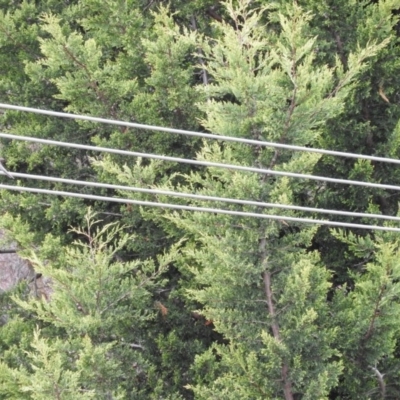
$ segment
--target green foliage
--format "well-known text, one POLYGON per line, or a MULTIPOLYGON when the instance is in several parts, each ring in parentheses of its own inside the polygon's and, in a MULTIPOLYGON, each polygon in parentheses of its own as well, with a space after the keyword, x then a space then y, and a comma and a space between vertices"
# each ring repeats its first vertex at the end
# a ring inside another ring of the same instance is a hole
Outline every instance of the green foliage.
MULTIPOLYGON (((385 381, 389 381, 396 378, 399 366, 398 361, 393 359, 396 349, 400 326, 398 322, 399 303, 398 298, 400 292, 399 277, 400 270, 398 241, 387 241, 382 237, 377 240, 375 244, 374 260, 366 264, 363 272, 352 273, 354 290, 347 286, 337 288, 332 310, 339 325, 346 326, 338 335, 338 350, 342 353, 344 362, 349 373, 344 375, 344 386, 348 391, 348 396, 356 398, 368 397, 373 393, 380 392, 376 388, 376 379, 370 371, 387 371, 385 381), (364 382, 363 388, 359 387, 359 382, 364 382), (348 321, 358 321, 357 324, 352 324, 348 321)), ((399 393, 397 385, 388 386, 388 395, 392 398, 397 397, 399 393)), ((355 243, 358 238, 352 237, 353 246, 361 247, 363 243, 355 243)))
POLYGON ((2 367, 7 383, 4 392, 9 398, 44 399, 56 398, 65 399, 93 399, 95 395, 95 390, 87 390, 80 387, 83 378, 87 378, 89 368, 93 369, 97 362, 104 363, 104 354, 100 353, 106 349, 97 348, 95 352, 88 338, 83 339, 82 344, 84 347, 81 351, 69 352, 79 360, 76 364, 77 368, 74 372, 67 367, 65 350, 62 342, 57 341, 50 346, 47 342, 39 337, 39 332, 35 331, 31 345, 34 351, 27 352, 27 356, 31 364, 33 374, 20 368, 19 370, 10 370, 3 363, 2 367), (10 385, 10 381, 14 383, 14 388, 10 385), (10 395, 14 390, 19 392, 10 395))
MULTIPOLYGON (((270 398, 297 394, 307 398, 326 398, 345 371, 336 343, 338 326, 329 324, 330 307, 326 300, 330 286, 330 275, 320 263, 316 254, 308 251, 317 228, 307 228, 282 221, 269 223, 235 217, 189 212, 176 213, 147 211, 146 215, 158 221, 170 233, 184 232, 187 240, 182 243, 181 257, 176 261, 183 275, 193 277, 186 284, 188 297, 202 304, 201 312, 232 345, 216 345, 203 356, 198 357, 194 367, 198 382, 192 388, 197 398, 270 398), (214 372, 203 378, 198 371, 204 371, 205 365, 214 372)), ((228 2, 227 9, 234 26, 226 24, 219 27, 217 39, 199 36, 196 45, 202 49, 207 70, 212 80, 209 85, 198 87, 208 100, 197 104, 207 117, 201 123, 209 130, 223 134, 258 139, 288 141, 303 145, 319 142, 322 128, 328 120, 339 117, 344 110, 345 101, 356 85, 356 77, 365 67, 366 58, 374 56, 386 46, 388 41, 357 48, 349 57, 348 69, 327 66, 315 67, 314 42, 308 35, 309 15, 296 6, 286 7, 279 17, 281 33, 268 37, 260 24, 261 14, 249 9, 247 2, 243 1, 235 8, 228 2)), ((205 171, 179 175, 180 184, 176 185, 174 176, 161 187, 224 197, 242 197, 243 193, 260 201, 281 201, 290 204, 306 185, 285 179, 260 178, 255 175, 212 168, 205 171)), ((275 167, 284 170, 312 172, 320 157, 305 155, 297 156, 261 149, 251 150, 240 145, 204 145, 196 157, 209 161, 275 167)), ((126 183, 134 184, 134 176, 113 167, 114 173, 126 183)), ((224 206, 227 208, 254 211, 252 207, 224 206)), ((205 206, 204 201, 192 201, 192 205, 205 206)), ((300 215, 295 212, 280 212, 281 215, 300 215)), ((103 166, 110 170, 110 164, 96 163, 103 166)), ((144 175, 155 168, 154 163, 144 175)))
MULTIPOLYGON (((93 203, 87 215, 87 201, 1 192, 2 228, 18 245, 20 254, 51 282, 52 294, 32 298, 22 284, 11 293, 2 294, 0 338, 0 398, 43 399, 53 398, 216 399, 350 399, 399 398, 399 247, 397 235, 335 230, 290 222, 285 217, 305 217, 305 213, 214 202, 216 208, 281 215, 278 221, 194 212, 173 212, 164 209, 93 203)), ((167 8, 162 1, 86 0, 68 3, 49 1, 0 2, 0 95, 7 102, 192 130, 204 129, 217 134, 394 157, 399 157, 399 106, 398 2, 394 0, 360 1, 228 1, 216 4, 208 0, 175 1, 167 8)), ((315 182, 215 168, 201 169, 164 162, 91 154, 15 141, 2 144, 1 150, 12 170, 225 197, 395 215, 398 211, 397 193, 356 186, 315 182)), ((11 112, 2 113, 0 127, 13 133, 218 162, 376 182, 400 183, 399 170, 389 165, 229 143, 202 141, 191 138, 11 112)), ((158 195, 72 186, 74 191, 204 207, 212 205, 202 200, 185 200, 158 195)), ((30 186, 59 189, 62 185, 36 181, 30 186)))
MULTIPOLYGON (((37 297, 28 299, 15 295, 13 300, 26 313, 27 325, 19 334, 20 340, 18 345, 12 337, 12 332, 23 323, 21 319, 14 319, 1 330, 1 341, 6 350, 2 358, 4 373, 2 391, 7 398, 30 398, 34 399, 55 398, 126 398, 127 391, 138 390, 127 378, 127 372, 122 363, 136 364, 136 376, 147 364, 137 352, 146 349, 141 343, 149 336, 145 329, 155 317, 155 311, 151 305, 152 292, 164 282, 160 277, 171 261, 167 256, 159 257, 157 261, 152 260, 124 262, 119 259, 118 253, 134 236, 125 232, 125 228, 112 224, 101 225, 95 214, 89 210, 86 219, 86 226, 72 231, 84 238, 67 247, 59 247, 57 255, 53 252, 53 259, 43 259, 32 251, 30 261, 36 270, 51 280, 51 294, 39 290, 37 297), (21 367, 16 367, 10 352, 23 349, 21 367), (29 319, 36 321, 39 328, 34 332, 28 332, 35 327, 28 323, 29 319)), ((49 238, 42 245, 44 249, 57 244, 49 238)))
MULTIPOLYGON (((191 44, 178 39, 179 30, 170 27, 172 19, 163 10, 158 17, 140 2, 100 1, 89 0, 76 3, 42 2, 39 8, 31 1, 4 6, 2 25, 7 34, 3 39, 0 60, 7 67, 0 88, 3 102, 19 104, 145 123, 197 129, 197 111, 193 105, 198 96, 191 87, 195 82, 191 44), (23 48, 16 58, 14 47, 23 48), (169 49, 167 58, 164 48, 169 49), (29 49, 33 54, 25 54, 29 49), (13 46, 9 45, 12 36, 13 46)), ((2 116, 1 127, 14 133, 88 144, 94 143, 108 147, 140 149, 149 152, 173 153, 178 156, 193 154, 196 141, 190 138, 183 140, 177 136, 110 127, 86 122, 78 122, 8 111, 2 116)), ((88 156, 85 152, 14 141, 2 150, 9 168, 32 173, 80 179, 107 180, 107 174, 96 174, 88 162, 88 156)), ((43 195, 26 194, 4 193, 1 197, 2 208, 19 216, 38 232, 58 234, 64 241, 67 227, 82 221, 88 202, 77 199, 56 199, 43 195)), ((139 213, 126 211, 116 204, 91 204, 98 210, 109 214, 108 222, 116 215, 122 213, 127 224, 143 225, 142 232, 148 234, 139 213)), ((108 191, 71 186, 70 190, 101 195, 109 195, 108 191)), ((42 188, 66 189, 61 185, 31 180, 30 185, 42 188)), ((159 177, 174 170, 169 164, 159 171, 159 177)), ((116 161, 121 165, 127 160, 116 156, 116 161)), ((139 238, 136 251, 140 253, 144 244, 139 244, 139 238)))

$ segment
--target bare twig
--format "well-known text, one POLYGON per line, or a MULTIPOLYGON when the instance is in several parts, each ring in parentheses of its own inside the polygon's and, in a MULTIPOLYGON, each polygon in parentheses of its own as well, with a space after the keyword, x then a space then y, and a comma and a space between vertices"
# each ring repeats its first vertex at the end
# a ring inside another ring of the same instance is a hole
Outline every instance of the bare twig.
POLYGON ((143 11, 146 11, 151 8, 151 7, 155 2, 155 0, 150 0, 148 4, 144 7, 143 11))
MULTIPOLYGON (((267 270, 267 264, 266 237, 262 237, 260 240, 260 251, 262 263, 264 264, 264 270, 263 274, 264 288, 269 314, 271 318, 272 322, 271 328, 275 339, 280 342, 281 340, 279 326, 276 320, 276 316, 273 299, 271 287, 271 273, 267 270)), ((294 400, 292 389, 291 382, 289 378, 289 368, 287 363, 283 362, 281 369, 281 375, 284 385, 284 392, 285 400, 294 400)))
POLYGON ((380 371, 375 367, 370 366, 369 368, 374 372, 375 376, 376 376, 380 386, 381 395, 381 399, 385 399, 386 391, 386 385, 384 379, 384 374, 380 373, 380 371))
POLYGON ((133 349, 137 349, 144 350, 144 347, 138 344, 133 343, 129 343, 128 346, 133 349))

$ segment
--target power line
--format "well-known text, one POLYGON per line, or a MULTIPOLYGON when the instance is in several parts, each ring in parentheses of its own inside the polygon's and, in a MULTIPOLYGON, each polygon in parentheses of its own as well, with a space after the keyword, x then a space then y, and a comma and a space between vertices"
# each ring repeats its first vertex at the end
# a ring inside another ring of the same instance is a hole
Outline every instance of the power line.
POLYGON ((342 227, 385 231, 400 232, 400 228, 396 228, 372 225, 368 225, 313 219, 301 218, 254 213, 248 212, 228 210, 212 208, 188 206, 166 203, 160 203, 154 202, 111 197, 100 196, 70 192, 34 188, 0 184, 0 188, 23 192, 37 193, 55 195, 102 201, 115 202, 120 203, 163 208, 168 208, 178 210, 194 211, 238 216, 243 217, 251 217, 265 219, 269 219, 281 221, 290 221, 300 223, 304 223, 342 227))
MULTIPOLYGON (((13 173, 12 176, 19 178, 41 180, 45 181, 79 185, 117 190, 123 190, 149 194, 170 196, 198 200, 221 202, 227 203, 269 208, 274 208, 299 211, 321 213, 335 215, 340 215, 354 217, 372 218, 395 221, 400 221, 400 217, 376 214, 351 212, 347 211, 324 209, 298 206, 272 203, 260 202, 255 201, 229 198, 186 193, 182 193, 156 189, 140 188, 136 187, 84 181, 61 178, 27 174, 21 173, 13 173)), ((4 175, 6 174, 0 170, 0 174, 4 175)))
POLYGON ((134 128, 155 131, 178 134, 189 136, 200 137, 208 139, 213 139, 267 147, 271 147, 297 151, 304 151, 328 155, 368 160, 387 163, 400 164, 400 160, 391 158, 371 156, 353 153, 328 150, 291 145, 272 142, 263 141, 213 134, 163 127, 109 119, 59 112, 0 103, 0 108, 19 111, 27 112, 58 117, 89 121, 94 122, 134 128))
POLYGON ((311 175, 272 170, 268 169, 262 169, 237 165, 212 162, 187 159, 160 155, 108 148, 56 141, 31 137, 0 133, 0 137, 9 139, 22 140, 39 143, 86 150, 131 156, 161 160, 210 167, 222 168, 269 175, 280 176, 285 176, 295 178, 308 179, 327 182, 367 187, 394 190, 399 191, 400 187, 392 185, 366 182, 351 180, 339 179, 320 176, 311 175))

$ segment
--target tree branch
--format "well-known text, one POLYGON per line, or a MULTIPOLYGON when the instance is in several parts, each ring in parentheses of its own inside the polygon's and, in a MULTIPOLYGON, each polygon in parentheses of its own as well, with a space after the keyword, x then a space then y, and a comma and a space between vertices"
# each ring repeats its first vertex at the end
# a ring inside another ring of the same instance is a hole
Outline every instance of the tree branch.
POLYGON ((368 340, 371 337, 375 323, 376 320, 379 315, 380 302, 381 302, 384 293, 385 287, 381 286, 375 305, 368 329, 365 335, 364 336, 364 341, 368 340))
POLYGON ((385 399, 386 391, 386 385, 384 379, 384 374, 380 373, 380 371, 375 367, 370 366, 370 368, 374 373, 379 383, 381 392, 381 398, 382 400, 385 399))
POLYGON ((104 94, 99 88, 96 82, 92 78, 91 74, 86 65, 77 59, 77 58, 70 50, 67 46, 63 45, 63 49, 67 56, 76 64, 85 71, 86 74, 89 81, 89 87, 92 88, 97 97, 99 98, 108 109, 108 112, 113 118, 118 119, 118 115, 115 112, 113 108, 109 103, 104 94))
MULTIPOLYGON (((271 326, 274 338, 280 342, 281 340, 279 326, 276 320, 276 315, 274 305, 272 292, 271 285, 271 273, 267 269, 267 261, 266 242, 266 238, 262 237, 260 240, 260 248, 261 260, 265 268, 263 275, 264 288, 268 310, 270 316, 272 321, 272 325, 271 326)), ((293 400, 293 396, 291 384, 289 377, 289 368, 287 363, 283 362, 281 369, 281 375, 284 385, 284 392, 285 400, 293 400)))
MULTIPOLYGON (((202 76, 204 86, 209 84, 209 81, 207 72, 205 64, 202 56, 204 56, 203 51, 202 53, 201 49, 198 49, 198 53, 199 55, 198 59, 202 67, 202 76)), ((198 30, 197 23, 195 16, 193 15, 191 18, 191 26, 193 31, 197 31, 198 30)))
POLYGON ((208 15, 215 20, 221 23, 223 21, 222 17, 218 14, 216 13, 215 9, 216 7, 214 6, 212 6, 206 10, 206 14, 208 15))
POLYGON ((128 346, 133 349, 137 349, 144 350, 144 347, 138 344, 133 343, 129 343, 128 346))

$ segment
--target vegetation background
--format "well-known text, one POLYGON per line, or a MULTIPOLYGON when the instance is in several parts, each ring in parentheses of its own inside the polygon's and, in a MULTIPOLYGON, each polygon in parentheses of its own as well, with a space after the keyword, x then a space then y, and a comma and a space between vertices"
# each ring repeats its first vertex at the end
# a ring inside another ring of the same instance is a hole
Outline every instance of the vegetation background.
MULTIPOLYGON (((25 281, 0 296, 0 399, 238 399, 400 399, 400 246, 398 234, 349 229, 338 230, 284 221, 284 216, 311 217, 304 213, 215 203, 218 208, 282 215, 279 221, 151 208, 1 190, 1 229, 37 274, 31 283, 25 281), (51 284, 51 295, 41 290, 43 277, 51 284)), ((0 100, 5 103, 246 138, 396 158, 400 157, 400 33, 398 0, 230 0, 226 1, 96 0, 0 0, 0 100)), ((103 154, 2 139, 0 151, 11 171, 270 202, 397 215, 399 192, 310 181, 103 154)), ((12 111, 0 114, 0 130, 20 135, 263 168, 400 185, 400 170, 394 165, 191 138, 12 111)), ((211 204, 143 194, 45 182, 16 180, 16 185, 199 206, 211 204)), ((335 217, 339 221, 378 224, 377 220, 335 217)))

